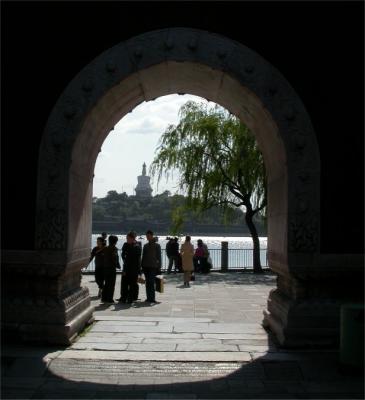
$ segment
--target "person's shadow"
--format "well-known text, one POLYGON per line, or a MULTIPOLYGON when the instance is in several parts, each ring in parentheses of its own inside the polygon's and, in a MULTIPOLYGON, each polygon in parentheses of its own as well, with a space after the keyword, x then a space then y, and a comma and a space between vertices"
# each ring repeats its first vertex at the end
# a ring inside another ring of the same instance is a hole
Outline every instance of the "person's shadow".
MULTIPOLYGON (((122 303, 120 302, 115 304, 113 309, 110 311, 118 311, 132 308, 136 308, 151 307, 151 304, 148 302, 140 301, 136 301, 132 303, 122 303)), ((153 304, 159 304, 162 302, 157 302, 157 301, 153 304)))

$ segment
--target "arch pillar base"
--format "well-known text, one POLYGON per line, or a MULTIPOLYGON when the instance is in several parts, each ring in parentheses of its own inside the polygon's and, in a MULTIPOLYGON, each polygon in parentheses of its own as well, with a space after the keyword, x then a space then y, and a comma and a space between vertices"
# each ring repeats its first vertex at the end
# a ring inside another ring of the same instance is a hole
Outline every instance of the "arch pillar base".
POLYGON ((339 346, 340 323, 340 305, 338 302, 324 299, 293 300, 281 293, 278 289, 274 289, 270 294, 268 301, 268 308, 263 311, 264 316, 263 325, 274 333, 280 345, 285 348, 335 348, 339 346))
POLYGON ((88 288, 81 287, 81 267, 85 265, 85 259, 66 263, 59 262, 50 264, 46 264, 40 260, 40 252, 5 252, 2 274, 2 338, 4 342, 12 341, 36 342, 44 344, 50 344, 69 345, 80 331, 91 321, 94 309, 91 305, 88 288))
POLYGON ((2 333, 4 341, 17 341, 46 344, 68 345, 72 344, 77 335, 85 326, 93 321, 93 316, 94 307, 89 305, 78 315, 66 324, 62 323, 30 323, 4 322, 2 325, 2 333))
POLYGON ((338 255, 334 257, 329 257, 338 260, 338 265, 328 263, 329 268, 323 263, 310 270, 298 269, 291 272, 278 271, 277 287, 270 292, 264 316, 263 325, 274 333, 280 345, 289 348, 338 348, 340 340, 340 311, 343 304, 350 302, 356 302, 363 303, 363 273, 361 257, 348 255, 344 256, 338 255), (348 263, 341 263, 345 258, 348 263))

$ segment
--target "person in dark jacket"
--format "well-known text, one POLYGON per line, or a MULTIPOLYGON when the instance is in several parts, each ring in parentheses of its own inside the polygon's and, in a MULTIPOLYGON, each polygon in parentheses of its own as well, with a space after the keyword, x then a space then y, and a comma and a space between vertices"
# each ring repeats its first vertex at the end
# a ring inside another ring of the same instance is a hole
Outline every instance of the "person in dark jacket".
POLYGON ((97 246, 92 249, 90 258, 89 263, 95 258, 95 280, 97 284, 99 289, 98 294, 98 298, 102 297, 101 296, 102 290, 104 286, 104 273, 103 269, 104 261, 104 250, 106 246, 106 242, 105 241, 102 237, 98 237, 97 240, 97 246))
POLYGON ((104 288, 102 292, 102 302, 107 303, 114 304, 113 296, 115 287, 116 275, 116 269, 121 269, 119 261, 118 250, 116 246, 118 239, 115 235, 110 235, 108 239, 109 244, 104 250, 104 269, 103 267, 105 281, 104 288))
POLYGON ((178 269, 178 265, 177 267, 178 262, 179 250, 178 238, 176 237, 170 239, 168 248, 166 245, 166 252, 169 260, 168 269, 168 274, 170 274, 172 269, 173 264, 174 266, 174 272, 176 273, 178 269))
POLYGON ((122 256, 123 264, 121 286, 121 296, 119 301, 123 303, 131 303, 138 299, 138 285, 137 281, 138 277, 141 273, 141 248, 139 244, 135 241, 136 235, 134 232, 128 232, 126 239, 127 241, 123 244, 122 251, 122 256))
POLYGON ((152 304, 156 303, 155 296, 155 279, 157 275, 161 268, 161 246, 156 241, 151 230, 146 231, 146 236, 148 243, 143 246, 142 259, 142 269, 145 276, 146 293, 147 297, 146 302, 152 304))

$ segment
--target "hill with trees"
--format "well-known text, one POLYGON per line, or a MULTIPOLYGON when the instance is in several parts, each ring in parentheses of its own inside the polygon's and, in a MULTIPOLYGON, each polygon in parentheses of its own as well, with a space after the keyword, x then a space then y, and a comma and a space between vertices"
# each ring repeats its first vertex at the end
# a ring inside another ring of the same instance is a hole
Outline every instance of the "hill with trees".
MULTIPOLYGON (((105 230, 109 232, 123 232, 133 229, 140 233, 152 228, 160 234, 173 234, 188 233, 206 235, 225 235, 230 234, 238 236, 249 232, 245 224, 245 213, 239 208, 233 209, 229 216, 221 207, 214 207, 201 213, 191 211, 184 214, 183 223, 177 225, 177 220, 182 217, 179 213, 186 201, 186 197, 178 194, 173 195, 168 191, 156 195, 150 198, 141 198, 112 190, 103 198, 93 197, 93 229, 95 233, 105 230)), ((266 234, 265 224, 263 220, 257 219, 257 226, 262 235, 266 234)))

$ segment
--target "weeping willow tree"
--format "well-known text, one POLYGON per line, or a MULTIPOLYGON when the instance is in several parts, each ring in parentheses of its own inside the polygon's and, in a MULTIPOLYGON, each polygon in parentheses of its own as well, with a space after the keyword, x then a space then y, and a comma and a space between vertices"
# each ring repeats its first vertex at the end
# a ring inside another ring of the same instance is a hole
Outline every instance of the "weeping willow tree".
MULTIPOLYGON (((253 218, 259 213, 264 216, 267 203, 265 173, 263 159, 252 134, 246 126, 220 106, 210 107, 206 104, 189 101, 180 108, 179 113, 180 122, 176 125, 169 125, 164 133, 158 146, 154 160, 151 166, 151 174, 160 180, 164 176, 168 176, 172 170, 179 170, 179 186, 187 195, 186 209, 199 213, 214 206, 222 207, 225 214, 229 215, 234 207, 245 207, 245 220, 253 241, 253 264, 254 272, 261 272, 260 251, 260 244, 257 230, 253 218)), ((183 209, 178 209, 176 221, 183 222, 183 209)))

